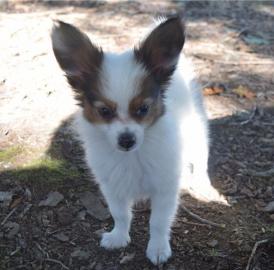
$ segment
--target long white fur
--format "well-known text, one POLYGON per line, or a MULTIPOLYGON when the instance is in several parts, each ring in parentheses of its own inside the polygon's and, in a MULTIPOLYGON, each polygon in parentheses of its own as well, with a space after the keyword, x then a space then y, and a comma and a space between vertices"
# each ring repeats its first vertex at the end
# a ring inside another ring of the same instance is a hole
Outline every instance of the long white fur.
POLYGON ((112 231, 104 234, 101 241, 101 246, 108 248, 119 248, 127 245, 130 240, 129 232, 131 220, 131 206, 135 201, 145 198, 151 199, 150 238, 147 249, 147 256, 154 264, 165 262, 171 255, 171 250, 169 242, 171 226, 175 216, 178 204, 178 198, 180 187, 184 187, 184 178, 195 176, 197 186, 202 185, 209 187, 210 183, 207 174, 208 142, 207 120, 203 106, 200 88, 196 82, 193 68, 184 56, 180 57, 177 68, 167 89, 165 102, 166 112, 155 124, 149 127, 135 123, 127 113, 129 101, 136 95, 136 91, 140 79, 145 71, 134 59, 133 52, 129 51, 119 55, 105 54, 101 77, 104 95, 118 104, 118 113, 121 119, 109 124, 91 125, 83 116, 81 108, 76 117, 76 129, 84 145, 87 163, 94 174, 107 201, 115 224, 112 231), (117 136, 128 129, 137 136, 137 145, 135 151, 122 152, 117 149, 117 136), (187 173, 189 163, 192 167, 191 173, 187 173))

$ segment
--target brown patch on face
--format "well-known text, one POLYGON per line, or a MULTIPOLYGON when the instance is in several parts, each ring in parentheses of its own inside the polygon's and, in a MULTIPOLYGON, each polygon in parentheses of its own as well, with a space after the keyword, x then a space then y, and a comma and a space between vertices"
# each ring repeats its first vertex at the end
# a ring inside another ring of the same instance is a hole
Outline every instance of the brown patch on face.
POLYGON ((139 123, 144 123, 150 126, 154 124, 163 114, 165 110, 164 103, 164 98, 160 89, 160 86, 151 75, 147 75, 142 81, 140 85, 140 92, 137 96, 133 98, 129 105, 129 113, 134 120, 139 123), (147 107, 147 113, 143 114, 142 111, 145 112, 147 107))
POLYGON ((102 96, 97 96, 97 99, 91 102, 89 100, 85 99, 83 101, 83 114, 86 119, 93 124, 104 124, 112 122, 117 117, 116 112, 117 108, 117 104, 107 99, 102 96), (108 110, 110 114, 106 114, 106 115, 102 114, 102 110, 104 110, 104 108, 108 110))

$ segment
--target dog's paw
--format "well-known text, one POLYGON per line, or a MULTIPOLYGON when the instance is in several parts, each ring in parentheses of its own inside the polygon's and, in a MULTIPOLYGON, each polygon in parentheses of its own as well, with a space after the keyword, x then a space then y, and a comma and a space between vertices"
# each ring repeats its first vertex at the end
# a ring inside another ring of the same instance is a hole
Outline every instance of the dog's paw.
POLYGON ((114 231, 103 233, 102 235, 101 244, 100 242, 101 247, 103 247, 107 249, 111 249, 120 248, 127 246, 130 241, 130 238, 128 234, 127 235, 123 235, 113 230, 114 231))
POLYGON ((163 263, 167 261, 171 256, 172 252, 170 246, 169 241, 165 241, 161 243, 158 241, 152 241, 150 240, 147 247, 146 254, 148 258, 154 265, 158 265, 163 263))

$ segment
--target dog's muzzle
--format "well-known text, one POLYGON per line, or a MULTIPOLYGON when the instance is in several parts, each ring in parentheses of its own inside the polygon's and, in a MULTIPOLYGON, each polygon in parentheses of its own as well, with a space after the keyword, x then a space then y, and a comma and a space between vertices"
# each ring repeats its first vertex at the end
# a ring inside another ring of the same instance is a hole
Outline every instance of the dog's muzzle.
POLYGON ((120 136, 118 138, 118 143, 120 150, 127 151, 129 151, 135 146, 136 142, 136 137, 133 133, 127 132, 120 134, 120 136))

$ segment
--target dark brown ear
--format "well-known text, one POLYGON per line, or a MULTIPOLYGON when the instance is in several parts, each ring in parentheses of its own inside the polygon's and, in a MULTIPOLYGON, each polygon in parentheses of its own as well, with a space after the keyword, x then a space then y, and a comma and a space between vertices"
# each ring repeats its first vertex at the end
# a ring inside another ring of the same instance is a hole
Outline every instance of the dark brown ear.
POLYGON ((65 23, 61 21, 56 21, 51 34, 53 50, 56 58, 61 68, 65 71, 68 81, 72 87, 80 92, 87 92, 97 84, 98 74, 103 57, 103 53, 102 50, 93 45, 86 34, 82 33, 79 29, 69 24, 65 23))
POLYGON ((153 73, 158 81, 167 80, 172 74, 176 67, 177 62, 185 41, 184 26, 182 18, 178 17, 173 17, 168 19, 155 28, 145 40, 141 44, 139 48, 135 48, 135 55, 138 61, 144 64, 147 69, 153 73))

